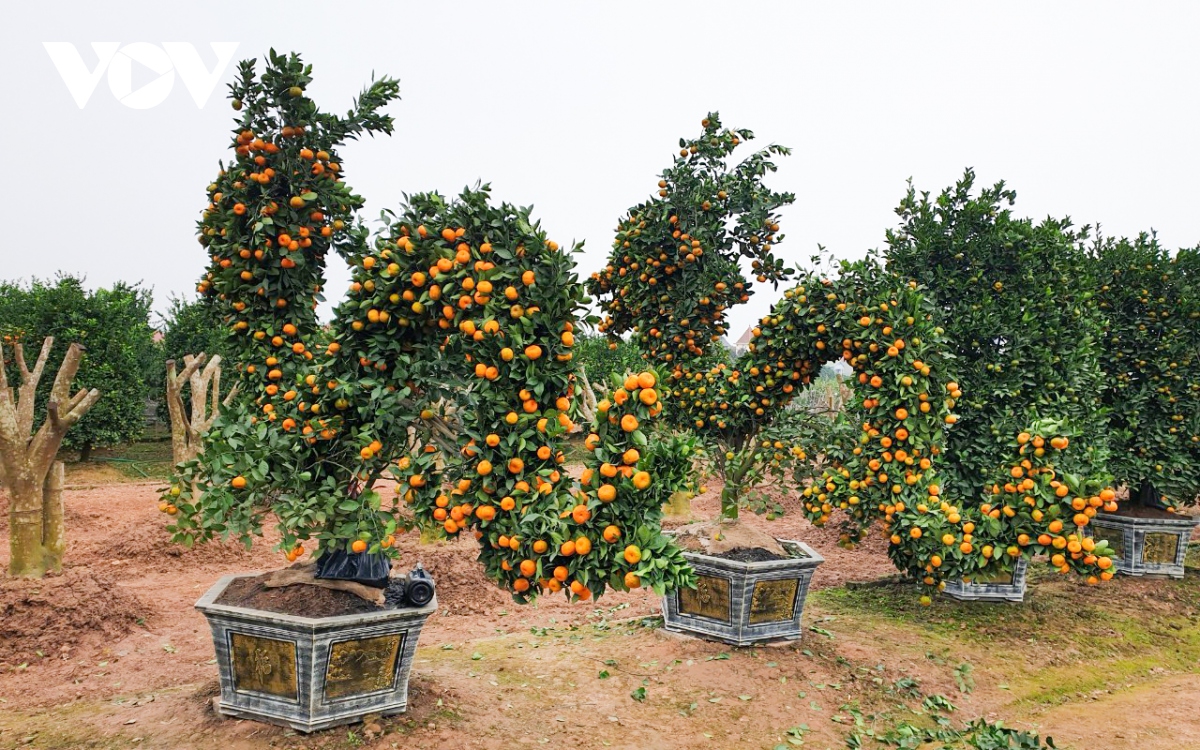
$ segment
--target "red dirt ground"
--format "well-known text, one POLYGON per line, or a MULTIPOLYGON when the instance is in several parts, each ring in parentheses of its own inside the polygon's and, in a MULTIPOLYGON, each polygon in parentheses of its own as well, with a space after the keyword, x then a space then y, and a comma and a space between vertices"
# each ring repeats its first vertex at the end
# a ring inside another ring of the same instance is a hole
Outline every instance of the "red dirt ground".
MULTIPOLYGON (((615 593, 583 606, 548 597, 529 607, 519 606, 482 576, 474 540, 419 545, 414 534, 400 541, 406 565, 420 560, 437 580, 440 610, 426 625, 413 677, 408 715, 382 722, 378 738, 358 726, 302 737, 281 728, 216 718, 207 705, 218 689, 210 631, 193 604, 220 575, 284 567, 270 534, 248 551, 235 543, 185 550, 171 544, 156 506, 155 484, 103 484, 65 491, 69 547, 64 574, 35 583, 0 579, 0 747, 151 747, 172 748, 347 747, 365 741, 369 747, 510 748, 514 745, 560 743, 583 747, 772 747, 816 705, 827 715, 854 701, 877 701, 878 687, 904 675, 919 678, 924 691, 956 695, 951 670, 926 658, 896 655, 866 632, 840 632, 835 618, 817 619, 837 640, 808 635, 801 645, 737 650, 620 622, 659 612, 659 602, 650 592, 615 593), (637 686, 647 686, 648 700, 636 704, 628 696, 637 686), (87 727, 88 744, 78 745, 82 720, 87 727), (693 713, 708 714, 707 723, 687 721, 693 713), (20 718, 5 734, 4 715, 20 718), (611 674, 598 682, 599 669, 611 674), (709 659, 733 651, 732 658, 709 659)), ((804 540, 827 558, 813 580, 815 590, 894 574, 877 534, 853 551, 838 548, 836 529, 815 529, 794 512, 770 523, 752 516, 745 520, 779 537, 804 540)), ((1184 730, 1182 746, 1147 741, 1155 732, 1153 695, 1132 696, 1140 712, 1128 731, 1135 744, 1096 742, 1083 725, 1074 738, 1096 748, 1200 747, 1200 725, 1184 730)), ((1194 705, 1200 682, 1185 680, 1171 683, 1172 705, 1194 705)), ((841 746, 838 727, 814 727, 805 747, 841 746)), ((1010 697, 981 691, 964 700, 985 715, 1010 697)), ((692 503, 699 518, 716 515, 718 486, 692 503)), ((0 540, 6 536, 7 498, 0 494, 0 540)), ((8 549, 0 549, 0 566, 7 565, 8 549)), ((1087 708, 1102 717, 1101 702, 1087 708)))
MULTIPOLYGON (((66 492, 69 549, 63 577, 48 577, 33 589, 25 582, 0 578, 0 694, 11 707, 46 706, 85 695, 95 698, 118 693, 132 683, 145 690, 212 677, 211 640, 205 621, 191 606, 218 577, 227 573, 275 569, 287 565, 282 555, 270 550, 277 538, 270 532, 249 551, 235 541, 188 550, 173 544, 164 530, 164 516, 157 511, 153 484, 113 484, 66 492), (32 691, 27 670, 6 671, 25 662, 40 675, 32 691)), ((649 592, 609 593, 595 607, 572 605, 557 597, 545 597, 530 608, 515 604, 509 595, 488 582, 475 560, 479 545, 472 539, 422 545, 410 534, 399 541, 405 566, 420 560, 437 582, 440 610, 427 624, 423 637, 426 642, 461 641, 487 633, 509 633, 537 626, 582 624, 593 610, 623 605, 622 619, 658 613, 660 601, 649 592)), ((883 551, 885 540, 873 538, 853 552, 840 549, 835 529, 816 529, 795 513, 768 523, 752 516, 746 520, 782 538, 802 538, 827 558, 814 577, 814 589, 894 573, 883 551)), ((718 490, 712 489, 692 502, 697 516, 715 516, 718 490)), ((0 538, 6 538, 7 499, 0 499, 0 538)), ((8 564, 8 549, 0 549, 0 567, 8 564)))

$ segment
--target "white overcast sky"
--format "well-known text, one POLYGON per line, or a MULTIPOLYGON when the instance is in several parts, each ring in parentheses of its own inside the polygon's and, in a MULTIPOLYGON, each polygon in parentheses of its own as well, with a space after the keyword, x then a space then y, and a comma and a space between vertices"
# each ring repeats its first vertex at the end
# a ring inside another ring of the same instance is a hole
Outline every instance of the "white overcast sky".
MULTIPOLYGON (((355 142, 342 150, 349 182, 367 201, 367 216, 398 205, 403 193, 434 189, 452 193, 480 179, 491 182, 496 196, 534 209, 557 241, 586 240, 580 275, 602 266, 618 215, 650 193, 682 135, 694 135, 705 112, 719 109, 726 123, 795 149, 771 184, 798 194, 784 219, 786 257, 800 262, 822 244, 839 257, 855 257, 881 244, 909 176, 920 190, 940 191, 973 165, 983 184, 1004 178, 1018 193, 1017 211, 1026 216, 1066 215, 1118 235, 1154 228, 1170 247, 1200 245, 1199 2, 1093 2, 633 2, 210 2, 198 3, 13 3, 5 6, 6 40, 0 47, 5 228, 0 245, 0 279, 48 277, 59 271, 85 275, 92 288, 125 279, 152 286, 159 310, 170 294, 189 293, 205 264, 193 227, 218 160, 228 156, 230 63, 206 106, 199 109, 177 75, 171 94, 158 107, 137 111, 118 102, 104 77, 84 108, 77 107, 42 42, 73 42, 89 68, 97 63, 90 42, 192 42, 210 68, 216 60, 208 42, 238 42, 236 58, 261 57, 265 50, 298 51, 315 69, 309 93, 323 108, 343 112, 373 72, 400 78, 402 99, 390 109, 398 121, 395 136, 355 142)), ((734 336, 775 297, 769 290, 733 315, 734 336)), ((339 297, 347 275, 334 258, 329 296, 339 297)), ((134 89, 157 76, 134 66, 134 89)))

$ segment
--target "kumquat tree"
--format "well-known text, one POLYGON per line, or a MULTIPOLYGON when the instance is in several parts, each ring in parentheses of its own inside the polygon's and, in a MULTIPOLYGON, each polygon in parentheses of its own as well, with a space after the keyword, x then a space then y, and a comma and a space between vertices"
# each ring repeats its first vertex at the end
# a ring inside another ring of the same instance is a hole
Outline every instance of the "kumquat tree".
MULTIPOLYGON (((749 257, 761 281, 783 282, 794 272, 770 252, 779 228, 777 210, 795 200, 793 194, 770 191, 761 179, 776 168, 771 158, 790 152, 773 144, 731 169, 725 159, 741 143, 753 138, 751 131, 722 129, 715 112, 704 121, 704 136, 692 143, 681 139, 679 157, 658 183, 658 198, 635 207, 621 220, 607 268, 591 276, 589 291, 602 302, 606 316, 599 329, 613 335, 630 331, 645 360, 666 363, 675 404, 667 415, 673 425, 698 432, 711 444, 709 453, 725 483, 721 498, 723 518, 734 519, 745 504, 762 513, 777 510, 773 502, 753 489, 772 473, 782 474, 806 453, 788 436, 763 431, 780 424, 780 432, 799 432, 795 420, 781 421, 769 397, 761 404, 740 386, 742 374, 725 362, 719 341, 727 331, 726 312, 733 305, 747 302, 753 292, 738 260, 749 257)), ((789 399, 798 384, 779 382, 789 399)))
POLYGON ((1107 321, 1100 361, 1106 376, 1104 403, 1109 410, 1110 440, 1113 448, 1110 466, 1118 481, 1145 504, 1190 505, 1200 499, 1200 332, 1200 250, 1183 248, 1173 255, 1159 245, 1154 235, 1143 234, 1133 240, 1109 240, 1097 243, 1094 251, 1100 274, 1098 299, 1107 321))
POLYGON ((887 232, 887 270, 919 283, 937 308, 965 395, 956 406, 961 421, 948 436, 948 448, 955 456, 946 469, 961 492, 973 496, 990 483, 990 473, 1007 458, 1011 438, 1039 418, 1065 419, 1080 434, 1068 468, 1081 475, 1102 475, 1109 457, 1106 424, 1100 397, 1105 379, 1098 358, 1104 319, 1096 298, 1093 266, 1082 243, 1089 229, 1074 230, 1069 220, 1048 219, 1038 224, 1011 214, 1017 195, 1002 182, 974 193, 975 173, 968 169, 961 180, 932 199, 928 193, 918 194, 911 186, 896 211, 901 225, 887 232))
MULTIPOLYGON (((1099 352, 1104 319, 1096 298, 1094 266, 1081 243, 1089 230, 1073 230, 1069 220, 1048 219, 1039 224, 1011 215, 1016 194, 1001 183, 973 194, 975 174, 968 169, 962 180, 933 199, 910 188, 897 211, 902 224, 888 233, 887 270, 920 284, 935 307, 966 396, 956 403, 959 422, 946 438, 948 485, 960 496, 978 536, 986 535, 990 541, 953 540, 956 545, 987 553, 988 564, 979 561, 979 574, 1011 569, 1021 550, 1054 555, 1055 549, 1038 542, 1048 537, 1052 545, 1071 543, 1058 528, 1086 527, 1097 508, 1117 509, 1112 497, 1098 488, 1108 483, 1108 432, 1100 397, 1104 381, 1099 352), (1028 486, 1029 456, 1013 463, 1013 437, 1032 433, 1031 425, 1055 426, 1058 435, 1042 434, 1043 440, 1071 439, 1069 452, 1036 445, 1032 450, 1053 453, 1042 465, 1058 483, 1049 508, 1035 493, 998 492, 996 487, 1028 486), (1006 481, 996 482, 997 470, 1006 481)), ((1098 578, 1111 564, 1074 567, 1090 579, 1098 578)), ((1100 547, 1096 558, 1111 554, 1107 547, 1100 547)))
MULTIPOLYGON (((611 334, 630 332, 646 359, 667 364, 672 422, 693 429, 710 447, 725 485, 721 498, 723 519, 735 520, 749 490, 771 476, 791 476, 810 519, 821 525, 842 510, 846 543, 862 539, 873 521, 880 520, 891 542, 889 554, 898 568, 931 587, 1004 563, 996 550, 1008 551, 1009 516, 998 508, 981 511, 982 486, 963 498, 945 480, 946 446, 963 392, 954 376, 957 366, 935 308, 919 285, 886 272, 875 260, 841 264, 831 277, 787 268, 773 248, 781 239, 777 211, 793 197, 766 189, 761 179, 775 168, 770 157, 789 153, 775 145, 731 166, 729 156, 753 133, 723 128, 715 112, 704 119, 700 138, 682 141, 674 165, 663 173, 657 196, 631 209, 621 221, 608 265, 588 282, 606 313, 601 328, 611 334), (786 408, 825 363, 840 356, 853 367, 858 386, 846 407, 847 419, 859 429, 776 434, 792 422, 786 408), (793 284, 754 329, 748 352, 729 364, 717 352, 730 306, 748 301, 753 290, 741 267, 745 258, 759 283, 793 284), (827 456, 833 464, 814 477, 808 454, 827 456)), ((771 504, 750 503, 757 510, 776 510, 771 504)))
POLYGON ((572 427, 578 397, 573 349, 586 297, 574 271, 573 252, 548 239, 527 208, 492 203, 488 186, 466 190, 454 201, 433 193, 412 195, 374 240, 355 216, 363 201, 348 189, 336 148, 349 137, 393 131, 393 120, 379 111, 397 96, 397 84, 387 77, 370 84, 344 119, 321 112, 305 94, 311 72, 297 57, 272 54, 260 78, 252 61, 244 63, 231 95, 242 114, 234 135, 235 160, 214 181, 199 230, 212 263, 199 288, 216 298, 231 332, 231 352, 241 368, 242 393, 211 427, 202 457, 182 467, 166 498, 176 539, 185 544, 234 534, 248 543, 269 521, 277 524, 289 562, 305 554, 300 542, 315 538, 320 559, 340 557, 366 566, 396 555, 395 535, 414 521, 446 535, 475 534, 487 574, 524 602, 543 592, 563 591, 575 600, 647 584, 659 592, 692 582, 691 569, 659 527, 661 499, 678 479, 655 470, 666 460, 648 445, 647 430, 664 409, 656 373, 641 372, 603 404, 589 438, 584 480, 577 484, 564 469, 563 437, 572 427), (332 251, 352 266, 351 288, 325 330, 313 311, 322 289, 324 262, 332 251), (190 496, 192 476, 202 478, 203 495, 190 496), (384 479, 394 480, 395 492, 379 492, 384 479))
MULTIPOLYGON (((986 540, 981 549, 977 575, 993 574, 998 570, 1009 571, 1014 560, 1028 554, 1045 555, 1052 566, 1062 573, 1076 572, 1087 577, 1088 584, 1111 579, 1114 552, 1106 540, 1094 540, 1081 532, 1100 509, 1111 512, 1117 509, 1116 492, 1101 479, 1060 472, 1056 468, 1079 435, 1066 420, 1039 419, 1009 443, 1011 460, 988 490, 990 497, 978 506, 968 509, 969 524, 978 527, 980 539, 986 540)), ((965 553, 971 551, 972 540, 942 539, 946 546, 960 545, 965 553)))

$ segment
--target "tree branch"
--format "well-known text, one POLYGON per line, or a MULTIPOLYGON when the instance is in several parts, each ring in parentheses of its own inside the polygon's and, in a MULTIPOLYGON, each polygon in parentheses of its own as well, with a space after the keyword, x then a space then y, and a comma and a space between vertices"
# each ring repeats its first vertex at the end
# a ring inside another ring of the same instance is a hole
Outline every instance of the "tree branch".
POLYGON ((11 456, 13 461, 17 460, 18 455, 23 456, 27 434, 22 434, 19 429, 16 411, 12 402, 11 393, 4 391, 0 391, 0 455, 11 456))
POLYGON ((17 417, 19 430, 27 441, 33 431, 34 411, 37 387, 39 383, 47 360, 51 352, 54 341, 54 337, 46 337, 32 372, 28 369, 24 356, 23 345, 17 344, 14 349, 17 363, 21 378, 21 384, 18 390, 17 417))
POLYGON ((8 393, 11 399, 11 390, 8 382, 6 370, 6 363, 2 344, 0 344, 0 394, 8 393))
POLYGON ((56 456, 64 436, 71 426, 75 425, 96 403, 102 395, 98 389, 88 391, 82 390, 67 402, 67 411, 63 414, 58 401, 52 400, 47 403, 47 418, 29 444, 26 454, 29 462, 39 476, 44 474, 56 456))
POLYGON ((88 392, 84 389, 80 389, 67 403, 65 409, 63 409, 63 413, 69 413, 76 408, 77 408, 86 396, 88 392))
POLYGON ((30 373, 24 369, 24 362, 19 362, 24 375, 28 375, 34 387, 39 383, 53 346, 54 341, 54 337, 46 337, 32 372, 30 373))
POLYGON ((184 416, 180 381, 176 368, 176 362, 173 358, 166 362, 167 371, 166 392, 165 396, 169 414, 172 438, 173 460, 177 465, 186 459, 186 437, 187 427, 184 416))
MULTIPOLYGON (((211 400, 210 413, 207 419, 203 422, 205 431, 209 427, 219 413, 221 407, 220 400, 221 357, 216 354, 205 368, 201 378, 206 390, 211 386, 211 400)), ((203 399, 210 394, 202 393, 199 398, 203 399)))
POLYGON ((68 403, 68 408, 67 413, 64 418, 64 422, 68 428, 76 424, 95 404, 101 396, 101 392, 97 389, 93 389, 89 390, 81 389, 68 403))
POLYGON ((71 343, 56 376, 50 395, 50 400, 61 403, 69 400, 69 391, 80 366, 83 354, 87 349, 78 343, 71 343))
POLYGON ((27 382, 31 373, 29 371, 26 365, 22 343, 19 342, 14 344, 14 353, 15 361, 22 384, 27 382))
MULTIPOLYGON (((195 356, 189 355, 185 355, 184 360, 184 369, 178 374, 178 380, 185 381, 189 381, 198 368, 204 364, 206 356, 203 352, 195 356)), ((167 364, 173 369, 175 361, 171 360, 167 364)))
POLYGON ((203 352, 194 357, 188 354, 185 359, 189 366, 187 371, 191 390, 191 407, 188 422, 194 438, 198 436, 207 417, 208 384, 211 378, 211 369, 206 366, 202 371, 198 368, 205 360, 206 356, 203 352))

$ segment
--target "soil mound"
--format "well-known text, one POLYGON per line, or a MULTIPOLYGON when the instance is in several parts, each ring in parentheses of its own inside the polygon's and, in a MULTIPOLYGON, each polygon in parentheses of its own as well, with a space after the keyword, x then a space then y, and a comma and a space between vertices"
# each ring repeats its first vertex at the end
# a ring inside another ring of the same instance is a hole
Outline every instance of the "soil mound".
POLYGON ((137 621, 148 616, 151 610, 134 595, 118 587, 112 579, 86 566, 67 567, 61 575, 48 576, 40 580, 0 578, 0 664, 17 664, 39 660, 38 651, 47 657, 57 656, 67 647, 75 649, 122 638, 137 626, 137 621))
POLYGON ((252 554, 243 545, 234 541, 225 542, 218 540, 190 549, 173 542, 167 532, 161 528, 148 530, 143 527, 132 526, 107 536, 98 543, 110 559, 151 563, 171 563, 184 560, 189 564, 201 563, 210 564, 252 563, 252 554))
POLYGON ((478 542, 470 538, 419 545, 414 535, 406 535, 400 542, 401 554, 398 569, 405 573, 419 561, 434 579, 440 611, 444 614, 459 615, 492 615, 514 604, 511 595, 497 587, 486 575, 482 565, 476 560, 479 549, 478 542))

